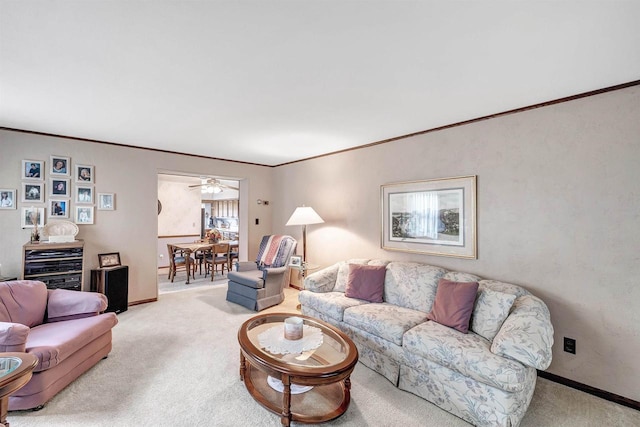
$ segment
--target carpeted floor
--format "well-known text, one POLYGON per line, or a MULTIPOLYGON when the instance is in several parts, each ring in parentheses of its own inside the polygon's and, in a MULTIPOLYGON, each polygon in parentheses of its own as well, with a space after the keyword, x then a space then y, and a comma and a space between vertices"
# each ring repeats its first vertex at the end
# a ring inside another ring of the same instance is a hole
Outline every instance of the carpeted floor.
MULTIPOLYGON (((8 418, 12 427, 165 426, 281 426, 279 418, 261 407, 248 393, 238 375, 239 350, 236 334, 241 323, 257 313, 225 300, 226 282, 183 291, 159 294, 158 302, 135 306, 118 316, 119 323, 114 330, 113 350, 108 358, 103 360, 56 396, 40 411, 10 412, 8 418)), ((336 420, 323 424, 329 426, 392 426, 469 427, 466 422, 409 393, 399 390, 381 376, 358 363, 352 377, 352 402, 346 413, 336 420)), ((521 425, 527 427, 640 426, 640 412, 589 395, 540 378, 530 409, 521 425)), ((296 312, 297 291, 286 289, 287 301, 269 311, 296 312)))
POLYGON ((210 275, 205 276, 197 272, 196 271, 195 278, 192 277, 189 284, 186 284, 186 273, 183 271, 178 271, 172 283, 168 278, 168 268, 160 268, 158 271, 158 277, 157 281, 158 285, 158 293, 161 294, 180 291, 197 288, 223 284, 227 284, 227 272, 223 275, 218 272, 214 276, 213 282, 210 275))

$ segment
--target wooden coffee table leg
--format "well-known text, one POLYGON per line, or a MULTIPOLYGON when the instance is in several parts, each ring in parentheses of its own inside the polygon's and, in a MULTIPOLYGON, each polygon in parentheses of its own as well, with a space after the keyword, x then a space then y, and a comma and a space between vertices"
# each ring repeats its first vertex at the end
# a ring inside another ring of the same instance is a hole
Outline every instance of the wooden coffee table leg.
POLYGON ((8 409, 8 395, 3 397, 2 397, 0 401, 0 426, 7 427, 9 427, 9 423, 6 420, 8 409))
POLYGON ((240 377, 241 381, 244 381, 246 370, 246 360, 241 350, 240 355, 240 369, 239 367, 240 377))
POLYGON ((281 420, 282 425, 286 426, 286 427, 290 426, 291 418, 291 412, 290 408, 291 400, 291 388, 290 377, 287 375, 282 375, 282 382, 284 387, 283 394, 283 410, 281 420))

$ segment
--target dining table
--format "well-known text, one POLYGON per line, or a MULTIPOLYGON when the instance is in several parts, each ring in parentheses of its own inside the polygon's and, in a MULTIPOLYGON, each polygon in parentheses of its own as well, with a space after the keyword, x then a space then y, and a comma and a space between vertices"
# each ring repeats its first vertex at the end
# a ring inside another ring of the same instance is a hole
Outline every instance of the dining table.
MULTIPOLYGON (((238 248, 238 240, 229 241, 231 240, 222 241, 222 240, 215 243, 213 242, 204 242, 200 241, 189 243, 177 243, 173 244, 174 247, 183 251, 186 263, 187 278, 185 284, 189 284, 191 275, 191 254, 196 252, 201 251, 205 252, 212 249, 213 246, 217 243, 229 243, 230 249, 238 248)), ((193 263, 194 274, 195 272, 195 263, 193 263)))

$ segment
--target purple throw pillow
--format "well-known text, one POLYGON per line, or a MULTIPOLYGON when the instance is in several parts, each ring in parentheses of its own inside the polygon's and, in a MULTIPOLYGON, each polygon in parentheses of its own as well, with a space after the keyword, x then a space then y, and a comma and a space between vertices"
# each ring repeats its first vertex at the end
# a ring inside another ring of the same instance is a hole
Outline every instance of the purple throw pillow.
POLYGON ((468 333, 469 325, 479 284, 476 282, 455 282, 440 278, 435 299, 431 312, 427 316, 428 319, 449 327, 451 327, 463 333, 468 333))
POLYGON ((368 301, 370 302, 379 303, 383 302, 384 286, 386 267, 381 266, 349 264, 349 274, 345 288, 345 296, 368 301))

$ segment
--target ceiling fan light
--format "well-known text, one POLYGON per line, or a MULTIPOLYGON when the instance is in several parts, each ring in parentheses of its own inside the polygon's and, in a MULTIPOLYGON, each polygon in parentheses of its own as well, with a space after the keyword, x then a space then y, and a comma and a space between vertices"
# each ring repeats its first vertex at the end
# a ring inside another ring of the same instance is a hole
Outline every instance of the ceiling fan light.
POLYGON ((210 187, 212 193, 220 193, 224 190, 217 184, 212 187, 210 187))

